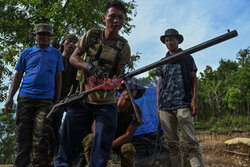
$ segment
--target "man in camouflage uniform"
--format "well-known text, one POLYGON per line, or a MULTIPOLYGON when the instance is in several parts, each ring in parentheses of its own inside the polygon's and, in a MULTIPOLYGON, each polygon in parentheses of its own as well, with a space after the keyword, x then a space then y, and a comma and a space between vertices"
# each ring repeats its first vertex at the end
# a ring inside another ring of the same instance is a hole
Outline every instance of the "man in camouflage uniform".
MULTIPOLYGON (((60 141, 59 153, 54 166, 72 166, 73 161, 79 154, 81 150, 81 142, 86 135, 90 133, 93 120, 96 120, 95 138, 90 160, 90 166, 97 166, 99 167, 106 166, 109 158, 112 143, 116 129, 117 121, 116 91, 113 89, 102 88, 97 92, 91 94, 83 101, 77 104, 75 104, 69 107, 64 121, 60 141)), ((88 79, 97 80, 94 84, 97 84, 103 82, 102 78, 115 78, 124 72, 125 65, 129 62, 130 56, 130 48, 126 40, 118 34, 119 31, 124 24, 126 13, 126 7, 119 1, 115 1, 107 4, 103 17, 103 21, 105 22, 106 26, 104 30, 93 29, 88 31, 85 35, 84 34, 76 45, 77 46, 70 59, 70 63, 79 69, 83 71, 84 76, 78 77, 79 80, 83 80, 81 87, 86 90, 91 88, 91 84, 88 83, 88 79), (81 56, 85 54, 86 57, 82 61, 81 56)))
MULTIPOLYGON (((121 167, 133 167, 134 165, 134 159, 136 151, 134 146, 130 142, 138 126, 142 125, 142 123, 138 121, 136 117, 135 112, 128 94, 127 90, 123 90, 121 96, 117 101, 118 109, 118 122, 117 129, 115 134, 115 138, 112 144, 112 150, 121 156, 121 167)), ((92 129, 93 133, 89 134, 88 136, 84 138, 83 143, 85 158, 87 162, 88 164, 90 159, 90 154, 94 138, 94 134, 93 134, 95 131, 94 126, 95 128, 95 120, 92 127, 92 129)), ((138 99, 144 94, 145 90, 145 88, 141 87, 138 85, 132 90, 134 98, 134 99, 138 99)), ((142 116, 142 112, 139 106, 136 103, 136 106, 140 114, 140 116, 142 116)))
MULTIPOLYGON (((189 150, 190 164, 194 167, 200 167, 204 166, 201 153, 199 144, 196 138, 193 119, 192 115, 193 116, 197 114, 197 80, 196 75, 197 69, 194 61, 191 55, 187 55, 186 57, 182 59, 172 63, 168 63, 161 66, 157 68, 156 73, 158 77, 157 92, 157 109, 158 117, 161 123, 163 130, 166 135, 168 145, 170 154, 171 163, 173 167, 183 167, 183 159, 181 155, 180 146, 179 136, 178 131, 178 125, 182 132, 184 140, 189 150)), ((179 34, 177 30, 173 29, 169 29, 165 31, 165 34, 160 37, 161 42, 165 44, 169 51, 167 52, 166 57, 182 51, 178 46, 183 40, 183 36, 179 34)))
MULTIPOLYGON (((62 58, 63 62, 64 70, 62 73, 62 85, 61 96, 61 100, 68 96, 69 95, 75 92, 78 83, 76 79, 77 70, 74 66, 69 63, 69 59, 76 47, 75 45, 78 41, 78 38, 73 34, 68 34, 63 37, 63 38, 61 46, 59 50, 62 52, 62 58)), ((64 108, 60 109, 62 110, 56 112, 53 116, 52 121, 52 130, 53 128, 52 134, 49 152, 49 161, 53 160, 54 155, 57 155, 59 147, 60 140, 59 129, 60 128, 63 115, 64 111, 64 108)))
POLYGON ((10 89, 9 95, 5 105, 5 110, 10 113, 13 103, 13 98, 20 85, 22 80, 22 84, 19 91, 16 118, 16 145, 17 143, 16 156, 14 166, 18 166, 22 167, 33 166, 48 167, 48 140, 51 128, 51 120, 46 119, 46 117, 51 108, 52 104, 59 102, 61 93, 61 88, 62 76, 61 71, 63 71, 62 57, 60 52, 56 49, 51 47, 50 44, 52 33, 51 27, 46 24, 42 23, 36 25, 36 30, 34 34, 36 42, 35 46, 23 50, 20 56, 20 58, 15 68, 16 70, 10 89))

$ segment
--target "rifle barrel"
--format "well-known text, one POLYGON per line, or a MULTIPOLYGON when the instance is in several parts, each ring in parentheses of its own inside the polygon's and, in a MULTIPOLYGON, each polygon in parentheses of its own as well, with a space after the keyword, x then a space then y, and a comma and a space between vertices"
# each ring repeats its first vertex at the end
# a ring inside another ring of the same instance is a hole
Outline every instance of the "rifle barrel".
POLYGON ((131 78, 132 77, 142 73, 150 70, 164 64, 173 62, 181 59, 188 55, 204 49, 212 46, 227 40, 237 36, 238 34, 236 30, 232 30, 234 31, 231 31, 222 35, 209 40, 185 50, 172 55, 168 57, 166 57, 161 60, 155 62, 146 66, 140 68, 127 74, 126 74, 124 78, 129 77, 131 78))
MULTIPOLYGON (((137 75, 155 68, 164 64, 173 62, 183 58, 188 55, 204 49, 222 42, 237 36, 238 34, 236 30, 232 30, 234 31, 229 32, 217 37, 197 45, 185 50, 167 57, 148 65, 140 68, 132 72, 125 74, 124 74, 119 78, 122 79, 131 78, 137 75)), ((94 92, 106 85, 108 83, 104 83, 104 84, 98 86, 75 95, 70 97, 66 100, 63 100, 59 103, 53 106, 53 109, 50 111, 49 116, 54 112, 60 107, 67 106, 73 103, 83 99, 85 97, 89 94, 94 92)), ((108 84, 111 85, 116 85, 116 84, 118 80, 117 79, 113 82, 108 84)))

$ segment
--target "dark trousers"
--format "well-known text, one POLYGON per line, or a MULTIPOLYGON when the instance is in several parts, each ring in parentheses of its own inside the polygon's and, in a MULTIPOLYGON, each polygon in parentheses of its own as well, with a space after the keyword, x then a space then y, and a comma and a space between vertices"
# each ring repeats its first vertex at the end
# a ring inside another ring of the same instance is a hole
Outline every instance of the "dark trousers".
POLYGON ((66 167, 71 166, 76 157, 78 157, 83 147, 82 142, 83 138, 91 132, 91 126, 94 120, 96 120, 95 137, 91 153, 90 167, 103 167, 107 165, 111 150, 112 143, 116 129, 117 121, 117 104, 95 105, 84 102, 83 103, 74 105, 69 108, 66 115, 63 125, 62 133, 60 138, 60 142, 59 153, 57 158, 54 164, 57 167, 66 167))
POLYGON ((57 155, 59 148, 60 140, 60 136, 59 132, 61 125, 62 120, 64 112, 64 108, 60 109, 58 109, 60 110, 56 112, 52 117, 52 121, 51 125, 52 127, 52 131, 50 136, 49 149, 49 153, 48 151, 49 156, 53 157, 53 156, 57 155))
POLYGON ((50 124, 50 120, 46 119, 46 117, 52 105, 52 99, 39 99, 22 97, 18 97, 18 102, 16 116, 16 155, 14 165, 16 167, 27 167, 30 163, 32 167, 33 166, 48 167, 48 140, 51 129, 50 124))

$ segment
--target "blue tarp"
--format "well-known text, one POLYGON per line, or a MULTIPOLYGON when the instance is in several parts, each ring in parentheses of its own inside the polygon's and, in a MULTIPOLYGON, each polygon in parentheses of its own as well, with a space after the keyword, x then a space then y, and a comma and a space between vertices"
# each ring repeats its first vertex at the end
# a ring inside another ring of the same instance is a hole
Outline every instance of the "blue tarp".
POLYGON ((157 109, 156 102, 156 87, 152 88, 147 88, 146 91, 143 96, 139 99, 135 100, 136 104, 138 104, 142 111, 142 119, 144 123, 143 125, 138 127, 134 135, 138 135, 155 132, 157 131, 158 125, 157 109))

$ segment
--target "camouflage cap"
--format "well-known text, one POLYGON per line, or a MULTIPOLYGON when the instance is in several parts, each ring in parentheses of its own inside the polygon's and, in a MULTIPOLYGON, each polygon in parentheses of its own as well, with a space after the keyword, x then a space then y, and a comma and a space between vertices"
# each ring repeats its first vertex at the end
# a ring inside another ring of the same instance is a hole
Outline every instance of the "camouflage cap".
POLYGON ((52 36, 53 32, 52 34, 52 29, 50 25, 43 23, 38 23, 40 24, 36 24, 35 28, 35 32, 32 33, 35 34, 36 34, 40 32, 49 32, 52 36))
MULTIPOLYGON (((130 79, 126 81, 127 85, 128 83, 129 85, 130 90, 137 90, 136 97, 135 95, 134 99, 138 99, 142 97, 146 90, 143 86, 140 85, 137 79, 133 77, 133 78, 130 79)), ((125 90, 126 86, 122 86, 125 88, 118 91, 121 93, 125 90)))
POLYGON ((172 28, 168 29, 164 32, 166 33, 160 37, 160 41, 165 44, 165 40, 166 36, 176 36, 178 40, 178 42, 179 44, 183 42, 184 39, 182 35, 180 35, 178 31, 172 28))
POLYGON ((73 34, 68 34, 64 36, 62 42, 62 43, 68 39, 72 39, 76 41, 77 43, 78 39, 77 36, 73 34))

